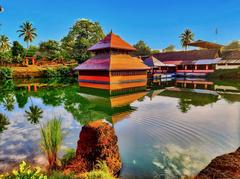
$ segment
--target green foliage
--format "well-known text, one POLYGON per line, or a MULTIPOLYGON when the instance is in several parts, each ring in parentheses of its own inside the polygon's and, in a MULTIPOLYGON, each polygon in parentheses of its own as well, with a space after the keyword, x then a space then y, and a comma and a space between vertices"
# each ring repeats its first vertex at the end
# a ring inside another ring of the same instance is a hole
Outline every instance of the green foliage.
POLYGON ((59 164, 57 157, 59 151, 64 138, 64 135, 62 131, 62 120, 60 119, 54 118, 42 126, 40 131, 41 133, 41 138, 40 145, 42 149, 45 153, 49 163, 49 169, 56 169, 59 164))
POLYGON ((40 120, 43 116, 42 117, 43 111, 40 107, 39 107, 36 105, 32 105, 29 107, 29 111, 25 110, 26 115, 25 116, 27 119, 29 121, 33 124, 38 124, 39 122, 39 118, 40 120))
POLYGON ((5 51, 7 52, 0 52, 0 65, 7 64, 11 63, 12 61, 12 53, 9 51, 5 51))
POLYGON ((3 100, 3 105, 5 109, 5 110, 9 111, 13 111, 15 102, 14 95, 15 94, 10 93, 6 95, 3 100))
POLYGON ((20 29, 16 32, 19 32, 19 37, 23 37, 23 38, 27 45, 27 49, 28 47, 30 42, 31 42, 37 37, 36 28, 35 29, 32 25, 32 23, 28 22, 24 22, 20 27, 20 29))
POLYGON ((3 80, 10 79, 12 78, 12 70, 10 68, 6 67, 0 67, 0 79, 5 79, 3 80))
POLYGON ((26 56, 31 57, 35 56, 37 53, 39 49, 37 46, 32 46, 32 45, 27 49, 26 54, 26 56))
POLYGON ((190 29, 186 29, 179 37, 180 38, 182 47, 184 47, 187 51, 188 45, 188 44, 192 42, 194 39, 194 35, 190 29))
POLYGON ((16 57, 17 56, 21 56, 21 58, 24 54, 24 48, 18 41, 14 41, 13 44, 12 49, 11 47, 12 55, 12 56, 16 57))
POLYGON ((91 171, 83 174, 82 177, 86 179, 115 179, 115 178, 111 173, 105 161, 98 161, 98 162, 95 166, 95 168, 91 171))
POLYGON ((54 40, 48 40, 48 41, 40 43, 39 52, 40 52, 42 57, 52 60, 56 59, 58 57, 61 50, 60 46, 58 42, 54 40))
POLYGON ((75 157, 76 153, 76 150, 71 148, 70 149, 66 149, 64 156, 61 158, 61 162, 63 166, 64 165, 68 164, 68 163, 71 159, 75 157))
POLYGON ((141 40, 139 41, 134 45, 133 45, 136 49, 136 51, 132 53, 134 56, 149 56, 151 53, 151 49, 150 47, 146 45, 144 41, 141 40))
POLYGON ((19 166, 19 169, 18 170, 14 170, 13 169, 12 174, 10 174, 0 175, 0 178, 7 179, 47 179, 47 176, 42 173, 40 168, 39 167, 35 168, 33 168, 29 166, 23 161, 19 166))
POLYGON ((155 54, 160 53, 160 50, 153 50, 152 49, 151 54, 155 54))
POLYGON ((6 126, 10 124, 9 120, 8 120, 7 116, 3 115, 5 114, 0 113, 0 133, 1 133, 8 128, 6 126))
POLYGON ((56 171, 54 171, 50 174, 52 175, 47 178, 50 179, 73 179, 78 178, 73 175, 69 175, 61 174, 63 173, 56 171))
POLYGON ((215 72, 209 74, 207 77, 209 79, 218 80, 216 79, 227 80, 239 80, 240 78, 240 68, 236 68, 238 69, 221 69, 215 70, 215 72))
POLYGON ((72 26, 68 35, 61 40, 62 43, 61 46, 66 55, 67 54, 68 54, 68 58, 76 59, 80 62, 82 62, 90 58, 91 54, 91 53, 86 50, 104 37, 104 33, 99 23, 90 21, 86 19, 82 19, 78 21, 72 26))
POLYGON ((175 46, 174 45, 170 45, 168 46, 162 50, 164 51, 162 52, 170 52, 175 51, 175 46))
POLYGON ((10 91, 14 90, 15 86, 13 80, 11 79, 6 80, 5 78, 5 80, 1 80, 0 83, 0 91, 10 91))
POLYGON ((10 49, 10 45, 9 38, 8 37, 4 35, 0 35, 0 50, 1 52, 5 52, 9 50, 10 49))
POLYGON ((66 66, 62 66, 58 68, 48 68, 42 71, 43 72, 43 76, 46 77, 61 77, 61 76, 63 77, 70 76, 71 72, 71 68, 66 66))

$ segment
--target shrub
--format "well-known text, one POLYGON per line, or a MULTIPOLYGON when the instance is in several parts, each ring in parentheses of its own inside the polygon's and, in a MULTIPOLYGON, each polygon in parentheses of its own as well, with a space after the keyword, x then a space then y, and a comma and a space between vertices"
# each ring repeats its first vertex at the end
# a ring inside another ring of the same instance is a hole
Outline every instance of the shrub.
POLYGON ((12 77, 12 70, 10 68, 4 67, 0 67, 0 79, 11 79, 12 77))
POLYGON ((59 72, 55 69, 51 68, 48 68, 42 71, 43 72, 43 76, 46 77, 56 77, 60 76, 59 72))
POLYGON ((57 70, 61 77, 62 76, 69 76, 71 71, 70 67, 62 66, 57 69, 57 70))
POLYGON ((71 149, 68 149, 66 150, 64 155, 61 160, 62 165, 66 165, 71 159, 75 157, 76 153, 75 149, 69 148, 71 149))
POLYGON ((55 169, 59 166, 59 160, 57 159, 57 155, 59 151, 64 138, 64 133, 63 135, 61 124, 62 126, 62 122, 60 119, 54 118, 46 123, 45 125, 41 126, 41 139, 40 144, 42 149, 45 153, 49 163, 49 168, 50 170, 55 169))
POLYGON ((98 161, 98 162, 95 166, 95 167, 92 171, 84 173, 81 177, 81 178, 90 179, 115 179, 115 178, 111 173, 109 170, 109 169, 105 161, 98 161))
POLYGON ((13 169, 12 174, 8 174, 0 175, 0 178, 7 179, 47 179, 47 176, 42 173, 40 168, 39 167, 35 168, 32 168, 29 166, 23 161, 19 166, 19 169, 18 170, 14 170, 13 169))
POLYGON ((73 179, 77 178, 73 176, 75 175, 67 174, 69 175, 62 174, 62 173, 57 171, 53 171, 51 175, 52 176, 47 177, 50 179, 73 179))

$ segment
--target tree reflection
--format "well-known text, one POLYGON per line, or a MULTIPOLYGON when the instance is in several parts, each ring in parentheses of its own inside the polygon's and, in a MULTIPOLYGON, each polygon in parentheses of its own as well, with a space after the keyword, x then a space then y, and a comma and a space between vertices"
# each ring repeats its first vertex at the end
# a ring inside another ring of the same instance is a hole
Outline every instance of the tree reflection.
POLYGON ((4 114, 0 113, 0 133, 1 133, 5 130, 8 128, 6 126, 10 124, 9 120, 8 119, 4 114))
POLYGON ((177 105, 178 109, 181 109, 179 110, 183 113, 187 113, 191 108, 191 100, 189 99, 181 98, 178 103, 178 107, 177 105))
POLYGON ((43 111, 40 107, 39 107, 36 105, 32 105, 29 107, 29 111, 26 110, 25 113, 25 115, 28 121, 29 121, 33 124, 38 124, 39 122, 39 118, 40 120, 43 116, 42 117, 43 111))
POLYGON ((3 100, 3 105, 5 109, 5 110, 9 111, 13 111, 15 102, 14 95, 12 94, 7 94, 5 98, 3 100))
POLYGON ((19 108, 25 108, 23 107, 27 104, 28 100, 28 96, 26 92, 20 91, 21 92, 17 92, 15 96, 16 96, 16 100, 18 104, 19 108))

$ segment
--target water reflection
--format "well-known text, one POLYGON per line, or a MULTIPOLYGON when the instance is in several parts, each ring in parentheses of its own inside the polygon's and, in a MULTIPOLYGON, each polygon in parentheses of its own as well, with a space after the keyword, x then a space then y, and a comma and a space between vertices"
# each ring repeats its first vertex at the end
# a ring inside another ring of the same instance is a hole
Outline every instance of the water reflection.
POLYGON ((6 170, 10 166, 21 160, 27 160, 34 163, 44 163, 39 148, 39 122, 43 123, 55 116, 63 118, 64 130, 70 131, 64 142, 63 148, 75 148, 82 127, 92 121, 104 119, 113 124, 119 143, 120 152, 123 163, 123 169, 121 173, 123 178, 131 178, 158 177, 164 175, 176 176, 185 175, 194 175, 209 163, 211 159, 221 154, 233 151, 239 147, 240 92, 239 83, 210 82, 203 79, 183 79, 159 81, 149 81, 147 90, 143 88, 135 88, 135 90, 111 92, 89 88, 79 88, 78 84, 58 79, 49 81, 33 79, 35 80, 9 81, 1 82, 0 103, 0 113, 5 114, 11 124, 1 121, 2 131, 0 135, 0 171, 6 170))

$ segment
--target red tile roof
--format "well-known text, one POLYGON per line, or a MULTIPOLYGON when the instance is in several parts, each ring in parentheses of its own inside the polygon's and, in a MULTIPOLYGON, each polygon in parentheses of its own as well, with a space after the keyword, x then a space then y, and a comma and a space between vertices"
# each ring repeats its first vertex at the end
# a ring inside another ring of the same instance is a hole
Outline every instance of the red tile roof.
POLYGON ((88 49, 90 51, 95 51, 103 49, 121 49, 129 51, 135 51, 136 49, 132 46, 123 40, 118 36, 113 33, 111 33, 107 35, 104 39, 99 41, 99 42, 88 49))
POLYGON ((86 61, 78 66, 75 70, 102 70, 106 71, 123 70, 145 70, 149 69, 141 60, 135 57, 133 57, 127 54, 113 54, 109 55, 98 55, 86 61))
POLYGON ((207 50, 200 50, 182 51, 169 52, 154 54, 153 56, 159 60, 163 62, 168 61, 191 61, 203 59, 214 59, 219 57, 217 49, 211 49, 207 50))

